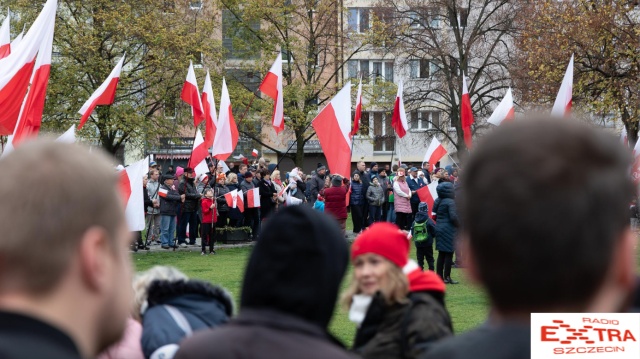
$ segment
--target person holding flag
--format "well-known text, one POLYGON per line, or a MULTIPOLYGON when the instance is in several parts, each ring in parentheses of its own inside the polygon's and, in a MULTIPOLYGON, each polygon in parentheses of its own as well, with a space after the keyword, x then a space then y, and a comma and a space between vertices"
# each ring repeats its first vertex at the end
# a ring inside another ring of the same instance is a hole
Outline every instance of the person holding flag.
POLYGON ((161 231, 161 246, 163 249, 176 248, 173 240, 176 228, 176 217, 180 203, 185 200, 185 194, 181 195, 173 188, 174 182, 174 175, 167 174, 162 177, 163 182, 158 191, 160 199, 161 231))

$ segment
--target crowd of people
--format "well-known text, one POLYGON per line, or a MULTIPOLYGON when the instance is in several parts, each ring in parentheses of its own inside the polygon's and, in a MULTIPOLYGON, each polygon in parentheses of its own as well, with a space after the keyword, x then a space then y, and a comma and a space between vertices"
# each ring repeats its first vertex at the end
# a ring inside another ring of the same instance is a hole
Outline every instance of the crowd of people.
MULTIPOLYGON (((266 218, 245 270, 238 312, 225 289, 191 278, 172 267, 155 267, 133 277, 129 248, 134 236, 128 231, 118 191, 118 178, 105 155, 76 145, 39 141, 27 143, 0 160, 0 168, 8 173, 30 173, 17 181, 0 182, 0 228, 5 229, 0 246, 0 358, 214 358, 439 358, 529 358, 531 345, 530 313, 618 312, 639 311, 636 253, 637 235, 630 227, 629 204, 637 193, 628 171, 632 156, 608 133, 573 122, 533 118, 502 126, 485 137, 474 149, 460 176, 439 183, 439 200, 431 210, 423 202, 412 202, 415 169, 393 171, 395 223, 375 222, 380 198, 369 187, 382 186, 386 176, 373 177, 365 191, 364 163, 352 180, 332 176, 327 187, 326 169, 319 168, 305 185, 324 199, 324 214, 309 205, 288 205, 276 210, 277 192, 270 212, 251 215, 259 220, 266 218), (486 292, 490 309, 484 324, 462 335, 456 335, 447 307, 446 287, 456 240, 462 244, 467 275, 486 292), (343 235, 347 205, 334 206, 355 192, 354 181, 366 199, 372 219, 349 246, 343 235), (340 292, 340 285, 350 264, 354 269, 340 301, 357 329, 351 348, 345 348, 328 330, 340 292), (409 258, 411 240, 423 255, 428 267, 409 258), (441 256, 435 261, 425 248, 435 241, 441 256)), ((163 198, 184 204, 190 196, 189 182, 181 192, 170 177, 159 184, 160 201, 148 200, 160 215, 161 228, 166 217, 193 216, 171 212, 163 198)), ((217 209, 216 187, 232 174, 202 184, 204 199, 198 198, 202 208, 217 209)), ((258 170, 261 181, 274 181, 274 171, 258 170)), ((251 169, 239 182, 254 187, 251 169)))

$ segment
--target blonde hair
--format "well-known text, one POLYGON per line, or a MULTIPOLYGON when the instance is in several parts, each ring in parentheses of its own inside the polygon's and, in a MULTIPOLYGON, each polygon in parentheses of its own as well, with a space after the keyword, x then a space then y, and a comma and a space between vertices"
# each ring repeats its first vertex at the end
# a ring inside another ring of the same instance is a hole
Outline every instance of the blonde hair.
POLYGON ((271 177, 272 179, 276 178, 277 175, 279 177, 280 176, 280 172, 279 170, 275 170, 271 173, 271 177))
POLYGON ((140 320, 142 306, 146 302, 148 294, 148 289, 151 283, 156 280, 163 280, 175 282, 175 281, 188 280, 188 276, 176 268, 171 266, 155 266, 145 271, 140 272, 135 276, 132 282, 134 293, 134 305, 133 314, 136 320, 140 320))
POLYGON ((231 181, 235 179, 237 182, 237 175, 235 173, 231 172, 227 177, 227 181, 226 184, 230 184, 234 182, 231 181))
MULTIPOLYGON (((409 283, 407 277, 399 267, 392 262, 383 257, 381 258, 388 263, 387 280, 386 285, 380 288, 380 291, 385 301, 389 305, 400 303, 406 303, 409 290, 409 283)), ((348 310, 351 306, 353 295, 360 294, 358 282, 355 277, 355 271, 354 271, 349 285, 345 292, 343 293, 341 301, 342 305, 348 310)))

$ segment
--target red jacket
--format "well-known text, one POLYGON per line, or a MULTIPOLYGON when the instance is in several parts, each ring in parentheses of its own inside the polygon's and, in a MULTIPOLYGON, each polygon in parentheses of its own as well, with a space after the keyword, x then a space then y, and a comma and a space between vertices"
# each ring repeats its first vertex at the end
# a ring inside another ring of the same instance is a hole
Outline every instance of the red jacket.
POLYGON ((324 189, 325 205, 325 212, 331 214, 337 219, 346 219, 347 217, 346 201, 347 189, 342 186, 338 187, 332 187, 324 189))
POLYGON ((202 202, 201 200, 202 212, 202 223, 212 224, 213 220, 213 212, 216 208, 212 209, 209 207, 213 204, 213 200, 208 198, 203 197, 202 202))

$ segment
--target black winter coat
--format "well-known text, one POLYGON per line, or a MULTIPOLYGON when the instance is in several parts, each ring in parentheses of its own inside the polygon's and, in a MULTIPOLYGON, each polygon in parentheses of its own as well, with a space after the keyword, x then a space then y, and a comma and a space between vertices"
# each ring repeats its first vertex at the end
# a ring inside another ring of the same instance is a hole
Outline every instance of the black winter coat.
POLYGON ((308 184, 309 188, 309 198, 307 198, 308 201, 312 203, 317 199, 318 194, 319 194, 324 191, 325 183, 325 176, 320 176, 316 175, 314 176, 313 176, 308 184))
POLYGON ((263 178, 260 182, 259 187, 260 200, 261 216, 264 217, 273 210, 275 206, 275 202, 273 200, 273 195, 277 193, 273 182, 269 183, 265 180, 263 178))
POLYGON ((167 195, 163 197, 164 196, 159 195, 160 199, 160 214, 163 215, 176 216, 180 207, 181 203, 181 198, 179 193, 164 184, 161 184, 159 192, 163 189, 168 191, 167 195))
POLYGON ((216 200, 218 212, 228 212, 229 208, 226 200, 227 199, 223 196, 230 191, 225 185, 216 184, 214 195, 216 198, 216 200))
POLYGON ((455 247, 454 245, 458 227, 459 227, 459 222, 456 209, 454 187, 451 182, 443 182, 438 185, 436 189, 438 196, 435 202, 433 211, 436 213, 436 251, 454 252, 455 247))
POLYGON ((198 205, 201 197, 196 188, 194 179, 186 179, 179 183, 178 190, 179 194, 185 194, 186 198, 182 208, 182 212, 196 212, 199 206, 198 205))

